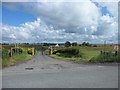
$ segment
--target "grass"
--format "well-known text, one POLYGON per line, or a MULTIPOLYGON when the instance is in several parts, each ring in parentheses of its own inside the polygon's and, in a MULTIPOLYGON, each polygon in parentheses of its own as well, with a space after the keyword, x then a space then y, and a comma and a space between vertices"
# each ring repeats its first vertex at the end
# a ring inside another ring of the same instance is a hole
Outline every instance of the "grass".
POLYGON ((26 60, 31 58, 31 55, 30 55, 25 52, 21 53, 23 54, 17 54, 12 57, 13 59, 20 60, 26 60))
POLYGON ((22 61, 29 60, 31 58, 32 58, 31 52, 29 55, 28 50, 31 51, 32 51, 31 47, 20 47, 21 51, 20 50, 16 50, 20 53, 19 54, 15 54, 13 49, 13 55, 11 58, 9 54, 10 52, 11 47, 15 47, 12 45, 3 45, 1 49, 0 50, 0 57, 2 58, 1 61, 1 67, 4 67, 2 68, 7 67, 12 65, 16 65, 14 64, 18 63, 22 61))
POLYGON ((81 47, 79 48, 80 50, 83 54, 82 59, 87 60, 85 61, 89 61, 92 57, 97 56, 100 54, 100 50, 98 50, 94 47, 90 48, 92 47, 81 47))
POLYGON ((16 62, 21 61, 27 60, 31 58, 32 56, 28 54, 25 52, 24 52, 20 54, 16 54, 11 57, 4 58, 2 61, 2 66, 3 68, 9 66, 15 65, 16 62))
POLYGON ((98 57, 100 55, 100 51, 105 51, 103 50, 113 52, 114 51, 113 48, 115 46, 110 45, 106 45, 104 48, 104 45, 100 45, 96 47, 88 46, 74 46, 70 48, 73 48, 78 49, 81 53, 79 54, 82 54, 82 57, 74 57, 70 58, 62 56, 63 55, 60 56, 56 54, 50 55, 51 57, 63 60, 67 60, 76 61, 84 62, 88 62, 93 58, 98 57))
POLYGON ((58 56, 54 54, 53 54, 51 55, 50 56, 50 57, 61 60, 72 61, 77 62, 81 62, 79 61, 84 62, 86 61, 82 59, 78 57, 79 58, 75 57, 70 58, 66 57, 67 58, 59 56, 58 56))
POLYGON ((0 69, 2 69, 2 58, 0 58, 0 69))
POLYGON ((119 64, 120 60, 120 53, 118 53, 117 57, 114 53, 110 52, 106 52, 106 53, 98 55, 98 56, 91 58, 90 62, 99 62, 103 63, 108 62, 118 62, 119 64))

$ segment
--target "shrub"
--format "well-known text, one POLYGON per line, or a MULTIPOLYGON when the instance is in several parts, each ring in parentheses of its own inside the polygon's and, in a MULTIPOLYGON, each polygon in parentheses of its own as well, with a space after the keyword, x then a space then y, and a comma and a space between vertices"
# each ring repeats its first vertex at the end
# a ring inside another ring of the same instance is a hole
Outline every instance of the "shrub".
POLYGON ((32 49, 28 49, 27 52, 28 54, 32 55, 32 49))
POLYGON ((65 42, 65 47, 70 47, 71 45, 72 44, 68 41, 65 42))
POLYGON ((91 44, 87 42, 84 42, 83 41, 82 46, 93 46, 91 44))
POLYGON ((54 54, 58 53, 58 50, 53 50, 53 54, 54 54))
POLYGON ((6 58, 10 56, 9 55, 8 50, 4 49, 2 49, 1 56, 2 58, 6 58))
POLYGON ((24 51, 20 48, 16 48, 16 53, 18 54, 20 54, 24 51))
POLYGON ((73 46, 77 46, 77 42, 73 42, 72 45, 73 46))
POLYGON ((57 56, 61 56, 61 53, 56 53, 57 56))
POLYGON ((120 55, 115 56, 115 54, 111 52, 104 52, 104 53, 99 55, 96 57, 91 58, 90 61, 91 62, 102 62, 100 63, 109 62, 120 62, 120 55))
POLYGON ((82 52, 81 54, 80 51, 78 49, 70 48, 64 48, 56 50, 52 53, 58 55, 58 56, 69 57, 81 57, 82 56, 82 52))
POLYGON ((97 45, 93 45, 93 47, 97 47, 97 45))

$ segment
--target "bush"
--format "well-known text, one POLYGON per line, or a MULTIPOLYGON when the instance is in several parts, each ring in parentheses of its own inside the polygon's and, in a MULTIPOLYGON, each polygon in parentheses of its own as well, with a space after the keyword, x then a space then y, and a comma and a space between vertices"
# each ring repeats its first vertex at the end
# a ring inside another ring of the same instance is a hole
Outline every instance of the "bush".
POLYGON ((57 56, 61 56, 61 53, 56 53, 57 56))
POLYGON ((97 47, 97 45, 93 45, 93 47, 97 47))
POLYGON ((16 50, 17 55, 18 54, 20 54, 24 51, 20 48, 17 48, 13 50, 16 50))
POLYGON ((91 44, 87 42, 84 42, 83 41, 82 46, 93 46, 91 44))
POLYGON ((4 49, 2 49, 1 56, 2 58, 6 58, 10 56, 9 55, 8 50, 4 49))
POLYGON ((78 49, 70 48, 63 48, 61 49, 56 50, 52 53, 57 55, 59 56, 68 57, 81 57, 82 55, 78 49))
POLYGON ((65 47, 70 47, 71 45, 72 44, 68 41, 65 42, 65 47))
POLYGON ((115 54, 111 52, 104 52, 104 53, 99 55, 96 57, 91 58, 90 61, 91 62, 102 62, 100 63, 109 62, 120 62, 120 55, 115 56, 115 54))
POLYGON ((28 49, 27 52, 28 54, 32 55, 32 49, 28 49))
POLYGON ((54 54, 58 53, 58 50, 53 50, 53 54, 54 54))
POLYGON ((73 46, 77 46, 77 42, 73 42, 72 45, 73 46))

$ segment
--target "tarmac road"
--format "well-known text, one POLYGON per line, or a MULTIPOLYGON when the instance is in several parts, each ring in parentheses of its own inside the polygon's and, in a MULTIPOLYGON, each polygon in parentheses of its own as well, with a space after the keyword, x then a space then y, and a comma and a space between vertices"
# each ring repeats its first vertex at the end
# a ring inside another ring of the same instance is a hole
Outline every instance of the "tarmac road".
POLYGON ((7 68, 3 69, 2 74, 2 87, 5 88, 118 88, 118 65, 116 64, 79 64, 68 61, 64 61, 51 58, 45 55, 43 55, 39 52, 33 59, 27 62, 20 64, 16 64, 18 65, 7 68))

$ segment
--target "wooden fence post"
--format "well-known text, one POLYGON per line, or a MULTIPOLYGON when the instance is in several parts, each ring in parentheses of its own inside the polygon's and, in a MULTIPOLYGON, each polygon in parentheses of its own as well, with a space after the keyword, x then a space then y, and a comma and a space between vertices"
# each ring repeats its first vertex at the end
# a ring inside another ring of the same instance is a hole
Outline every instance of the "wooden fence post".
POLYGON ((35 51, 33 47, 32 50, 32 55, 35 55, 35 51))
POLYGON ((53 52, 53 48, 51 46, 51 56, 53 52))
POLYGON ((10 50, 10 54, 12 57, 12 49, 14 48, 11 48, 10 50))

